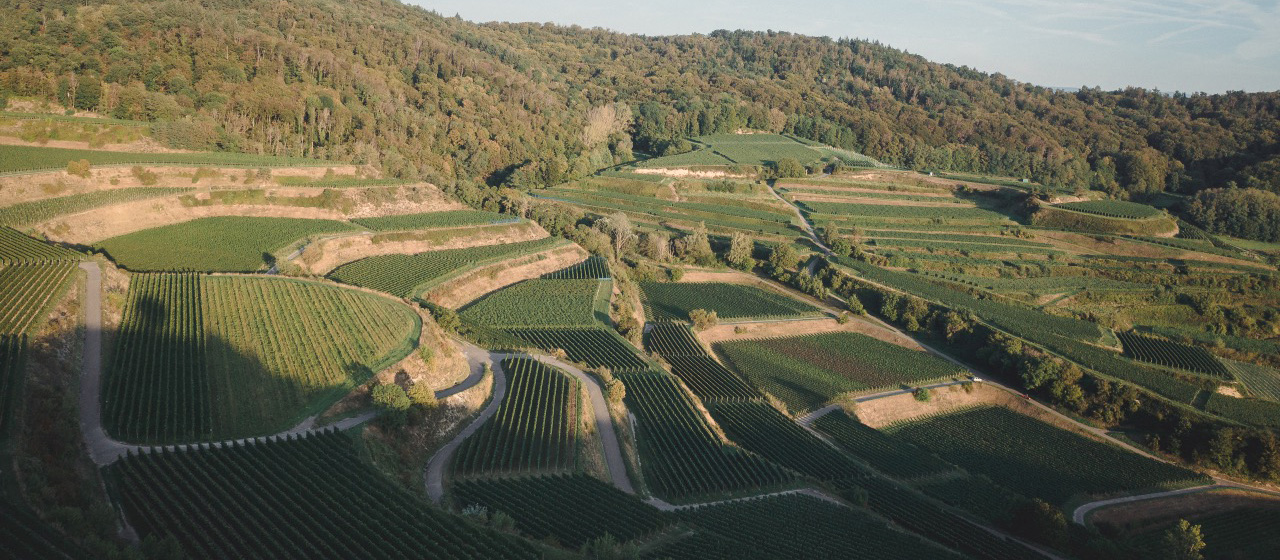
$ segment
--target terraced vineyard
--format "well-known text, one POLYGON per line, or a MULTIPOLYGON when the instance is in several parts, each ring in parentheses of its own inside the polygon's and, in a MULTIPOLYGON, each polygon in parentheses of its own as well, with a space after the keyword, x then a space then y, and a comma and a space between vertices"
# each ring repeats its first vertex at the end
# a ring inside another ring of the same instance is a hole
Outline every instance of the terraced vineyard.
POLYGON ((104 423, 109 433, 125 441, 159 443, 240 437, 288 429, 305 415, 316 413, 383 368, 405 356, 415 347, 421 323, 419 317, 407 307, 374 295, 293 280, 230 276, 209 277, 187 274, 144 274, 134 276, 104 385, 103 403, 104 423))
POLYGON ((959 559, 958 555, 916 536, 895 529, 860 509, 845 507, 806 495, 786 495, 701 508, 679 513, 679 519, 693 528, 694 534, 666 544, 652 553, 651 558, 671 558, 675 560, 754 560, 832 558, 855 558, 872 560, 906 558, 959 559))
POLYGON ((0 268, 0 334, 20 334, 39 326, 38 320, 44 315, 65 290, 72 276, 73 266, 68 262, 53 262, 48 264, 14 265, 0 268))
POLYGON ((977 207, 955 207, 909 206, 855 203, 806 201, 801 203, 802 207, 810 212, 838 217, 904 218, 917 219, 928 219, 975 220, 1001 222, 1010 222, 1009 218, 1001 213, 977 207))
POLYGON ((453 210, 436 212, 356 219, 352 220, 355 224, 377 231, 389 231, 412 230, 434 228, 457 227, 520 221, 517 217, 490 212, 471 210, 453 210))
POLYGON ((0 227, 0 265, 25 265, 75 261, 80 259, 81 255, 72 251, 36 240, 8 227, 0 227))
POLYGON ((899 479, 915 479, 936 475, 955 470, 955 467, 916 446, 885 434, 864 424, 840 411, 835 411, 818 418, 813 426, 828 437, 847 452, 863 460, 880 472, 899 479))
POLYGON ((1027 503, 1028 499, 983 476, 945 476, 939 480, 919 482, 917 488, 927 495, 953 507, 963 510, 981 519, 999 526, 1008 526, 1018 512, 1018 508, 1027 503))
POLYGON ((1210 353, 1202 348, 1142 335, 1130 331, 1116 333, 1123 345, 1125 354, 1135 359, 1168 367, 1187 370, 1227 380, 1232 378, 1230 371, 1210 353))
POLYGON ((16 226, 36 224, 64 215, 74 214, 105 206, 176 195, 195 190, 190 188, 132 187, 99 191, 20 203, 0 209, 0 225, 16 226))
POLYGON ((25 336, 12 334, 0 334, 0 442, 8 439, 9 430, 15 398, 18 394, 18 388, 22 383, 22 376, 24 375, 26 342, 25 336))
POLYGON ((543 275, 542 278, 547 279, 578 280, 609 279, 611 275, 607 261, 602 257, 592 255, 582 262, 564 269, 543 275))
POLYGON ((106 251, 121 267, 135 271, 250 272, 269 268, 275 261, 271 254, 307 237, 338 232, 355 231, 355 227, 343 222, 328 220, 228 216, 203 218, 177 224, 139 231, 98 242, 95 246, 106 251))
POLYGON ((598 324, 602 314, 604 319, 608 319, 608 297, 612 283, 596 280, 560 280, 532 279, 496 291, 463 308, 460 313, 465 320, 491 327, 590 327, 598 324))
POLYGON ((959 366, 927 353, 884 342, 861 334, 838 332, 795 337, 718 343, 714 348, 733 368, 762 390, 774 395, 796 410, 818 408, 841 393, 895 388, 904 385, 912 386, 967 374, 959 366))
POLYGON ((651 321, 688 321, 690 311, 697 309, 716 311, 721 321, 779 319, 822 316, 821 311, 811 305, 755 287, 716 282, 680 283, 641 282, 640 286, 644 294, 646 316, 651 321))
POLYGON ((501 365, 508 377, 509 393, 495 415, 475 434, 463 442, 455 457, 453 473, 464 476, 491 474, 572 472, 576 470, 579 441, 581 397, 580 384, 559 371, 532 358, 504 359, 501 365))
POLYGON ((722 428, 731 441, 778 464, 789 468, 801 474, 822 480, 834 480, 858 475, 864 472, 862 468, 831 447, 826 444, 766 403, 758 402, 725 403, 709 405, 710 414, 722 428))
POLYGON ((0 558, 7 560, 45 559, 52 560, 75 560, 90 558, 89 554, 69 543, 65 537, 31 513, 19 510, 16 506, 0 500, 0 543, 4 543, 4 547, 0 550, 0 558))
POLYGON ((514 537, 476 526, 431 506, 399 487, 362 461, 349 437, 338 432, 267 443, 254 443, 196 451, 131 454, 105 470, 131 523, 143 537, 175 537, 190 558, 377 558, 508 559, 537 559, 543 555, 531 544, 514 537))
POLYGON ((687 325, 669 323, 659 323, 652 326, 646 335, 646 346, 652 352, 658 353, 671 367, 672 372, 678 377, 705 403, 760 400, 762 396, 748 385, 736 374, 726 368, 709 355, 697 341, 687 325))
POLYGON ((697 142, 708 146, 715 152, 737 164, 760 165, 788 158, 797 160, 800 164, 808 164, 820 158, 821 154, 807 145, 789 137, 775 134, 713 134, 692 138, 697 142))
POLYGON ((1063 203, 1055 205, 1056 207, 1086 213, 1099 215, 1112 218, 1135 219, 1153 218, 1163 215, 1161 211, 1148 205, 1118 200, 1095 200, 1090 201, 1063 203))
POLYGON ((1238 398, 1217 393, 1209 395, 1203 406, 1205 411, 1230 419, 1250 425, 1267 427, 1274 429, 1280 429, 1280 404, 1275 401, 1238 398))
POLYGON ((491 512, 501 512, 513 517, 518 532, 538 540, 551 539, 574 550, 591 540, 610 535, 623 542, 652 534, 667 523, 658 510, 611 486, 585 474, 513 478, 497 478, 464 481, 455 484, 452 491, 454 503, 464 508, 474 504, 484 507, 491 512))
POLYGON ((652 491, 666 498, 684 498, 707 494, 774 487, 790 479, 781 469, 758 457, 722 443, 696 410, 692 401, 681 391, 670 377, 664 374, 644 373, 619 375, 626 388, 625 402, 637 419, 638 427, 637 439, 645 479, 652 491))
POLYGON ((676 221, 687 228, 702 223, 712 230, 740 230, 751 233, 790 238, 796 238, 801 232, 790 225, 794 215, 781 208, 771 211, 744 207, 733 204, 720 204, 701 202, 677 202, 605 191, 585 191, 566 188, 554 188, 541 191, 540 198, 571 203, 593 213, 604 214, 621 211, 639 222, 658 223, 676 221))
POLYGON ((94 166, 147 164, 162 165, 204 165, 234 167, 308 166, 333 166, 333 162, 299 158, 290 158, 227 152, 167 153, 122 152, 44 147, 5 145, 0 145, 0 173, 32 172, 49 170, 53 171, 65 169, 70 161, 88 160, 94 166))
POLYGON ((1264 366, 1229 360, 1221 360, 1227 367, 1234 378, 1238 380, 1255 396, 1272 401, 1280 402, 1280 370, 1264 366))
POLYGON ((586 364, 589 368, 606 367, 614 372, 637 371, 649 368, 649 364, 637 356, 632 348, 615 333, 602 327, 566 328, 509 329, 505 331, 535 347, 548 351, 563 350, 570 361, 586 364))
POLYGON ((1051 503, 1060 504, 1075 496, 1093 496, 1148 489, 1174 489, 1208 482, 1207 477, 1179 467, 1155 461, 998 407, 979 407, 963 411, 897 424, 885 429, 887 433, 918 445, 975 474, 984 474, 1021 495, 1041 498, 1051 503))
POLYGON ((340 282, 370 288, 406 298, 417 296, 432 287, 475 268, 524 255, 541 252, 563 245, 565 241, 549 237, 541 239, 507 244, 427 252, 413 255, 387 255, 370 257, 340 266, 329 273, 327 277, 340 282))

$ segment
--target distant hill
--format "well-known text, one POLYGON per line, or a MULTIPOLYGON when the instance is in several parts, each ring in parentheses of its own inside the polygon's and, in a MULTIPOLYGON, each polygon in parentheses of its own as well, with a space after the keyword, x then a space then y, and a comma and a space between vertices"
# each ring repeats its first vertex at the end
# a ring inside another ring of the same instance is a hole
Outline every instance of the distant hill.
POLYGON ((1134 88, 1112 93, 1090 88, 1072 92, 1015 82, 1001 75, 935 63, 874 42, 817 38, 778 32, 718 31, 706 36, 649 37, 543 24, 476 24, 387 0, 224 0, 198 3, 151 0, 6 2, 0 31, 0 93, 12 108, 36 99, 117 118, 157 122, 156 136, 176 146, 373 163, 393 175, 448 181, 478 177, 519 186, 552 184, 632 159, 634 153, 669 154, 686 137, 754 129, 788 134, 865 154, 890 165, 1025 177, 1050 185, 1136 192, 1189 191, 1235 183, 1280 191, 1280 94, 1169 95, 1134 88))

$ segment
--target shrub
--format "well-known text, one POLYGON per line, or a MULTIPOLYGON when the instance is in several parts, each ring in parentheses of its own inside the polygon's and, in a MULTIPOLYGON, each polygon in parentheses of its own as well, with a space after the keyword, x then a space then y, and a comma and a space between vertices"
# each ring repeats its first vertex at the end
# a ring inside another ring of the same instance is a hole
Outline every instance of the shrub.
POLYGON ((410 407, 412 403, 407 393, 399 386, 395 384, 379 384, 372 389, 371 394, 373 402, 380 407, 393 412, 401 412, 405 411, 410 407))
POLYGON ((704 330, 718 325, 718 317, 716 311, 709 311, 702 309, 694 309, 689 313, 689 318, 696 330, 704 330))
POLYGON ((922 387, 917 389, 912 393, 916 401, 923 402, 927 402, 931 400, 932 395, 931 390, 927 388, 922 387))
POLYGON ((66 173, 77 176, 84 178, 89 178, 91 165, 89 161, 85 159, 69 161, 67 164, 66 173))

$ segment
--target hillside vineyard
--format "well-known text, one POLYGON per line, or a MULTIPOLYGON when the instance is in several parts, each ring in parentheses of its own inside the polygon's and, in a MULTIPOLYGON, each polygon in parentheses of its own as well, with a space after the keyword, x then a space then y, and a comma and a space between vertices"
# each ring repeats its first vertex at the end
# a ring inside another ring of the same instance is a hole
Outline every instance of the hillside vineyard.
POLYGON ((0 559, 446 558, 469 559, 1225 559, 1273 557, 1280 546, 1280 101, 1276 93, 1170 94, 1140 89, 1056 91, 907 54, 877 42, 747 30, 653 37, 549 24, 471 22, 390 0, 78 1, 5 2, 0 35, 0 559))

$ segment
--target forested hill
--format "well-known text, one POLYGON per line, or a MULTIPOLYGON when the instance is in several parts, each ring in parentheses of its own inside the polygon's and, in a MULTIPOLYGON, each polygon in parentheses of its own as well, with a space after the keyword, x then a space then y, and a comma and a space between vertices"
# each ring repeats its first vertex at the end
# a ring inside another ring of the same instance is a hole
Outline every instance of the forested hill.
POLYGON ((1143 90, 1058 92, 961 67, 942 65, 873 42, 834 40, 781 33, 715 32, 708 36, 648 37, 542 24, 476 24, 387 0, 123 0, 112 2, 0 0, 0 95, 11 103, 36 97, 117 118, 157 121, 156 135, 179 147, 210 148, 370 162, 393 174, 443 180, 478 177, 520 185, 555 183, 632 157, 633 150, 651 153, 678 150, 686 136, 749 128, 784 132, 861 152, 900 166, 1029 177, 1045 183, 1137 192, 1190 191, 1234 183, 1280 192, 1280 94, 1170 95, 1143 90))

